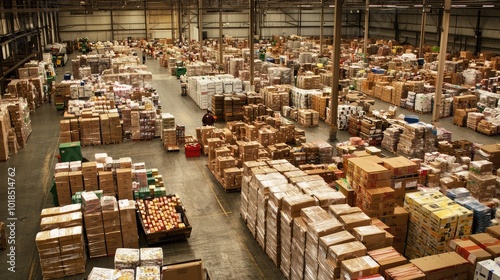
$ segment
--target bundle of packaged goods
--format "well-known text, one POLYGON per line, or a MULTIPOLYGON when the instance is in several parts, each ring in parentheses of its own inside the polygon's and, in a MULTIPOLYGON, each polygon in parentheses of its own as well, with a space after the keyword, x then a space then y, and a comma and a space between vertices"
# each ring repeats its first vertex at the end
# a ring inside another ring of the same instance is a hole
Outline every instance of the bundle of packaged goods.
POLYGON ((438 192, 428 191, 430 192, 418 192, 406 194, 405 199, 405 208, 410 214, 410 221, 408 229, 408 233, 407 244, 405 254, 409 259, 445 252, 448 242, 455 238, 461 238, 468 237, 472 232, 473 213, 465 208, 459 205, 440 193, 438 192))
POLYGON ((11 99, 3 99, 1 104, 6 104, 9 112, 11 122, 14 129, 16 140, 20 148, 24 148, 27 143, 28 138, 32 131, 30 114, 28 106, 26 99, 22 98, 15 98, 11 99))
POLYGON ((496 279, 500 278, 500 258, 496 258, 493 260, 486 260, 478 262, 474 273, 474 280, 496 279))
POLYGON ((138 199, 137 201, 139 212, 140 221, 149 244, 153 244, 167 241, 178 240, 184 240, 190 237, 192 229, 190 225, 183 206, 176 194, 171 196, 156 197, 150 200, 138 199))
POLYGON ((398 155, 407 156, 405 157, 423 158, 424 152, 431 152, 435 151, 435 140, 436 136, 432 132, 433 126, 428 124, 423 123, 419 123, 411 124, 405 124, 403 132, 400 136, 400 140, 397 146, 397 151, 398 155))
POLYGON ((40 259, 42 274, 45 279, 52 279, 61 278, 68 276, 85 273, 85 265, 86 261, 82 226, 74 226, 76 227, 62 228, 57 228, 47 231, 43 231, 36 234, 36 243, 40 259))

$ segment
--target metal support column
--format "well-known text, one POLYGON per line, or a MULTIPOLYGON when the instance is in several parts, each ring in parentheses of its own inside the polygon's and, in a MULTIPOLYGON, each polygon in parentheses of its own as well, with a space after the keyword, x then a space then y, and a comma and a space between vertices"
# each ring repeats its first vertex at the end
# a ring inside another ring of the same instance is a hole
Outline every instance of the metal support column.
POLYGON ((438 14, 438 24, 436 30, 438 44, 442 43, 441 42, 441 34, 443 27, 443 9, 439 9, 438 14))
MULTIPOLYGON (((111 29, 111 40, 114 41, 114 26, 113 13, 113 9, 111 9, 110 12, 110 21, 111 27, 110 25, 111 29)), ((147 31, 146 29, 146 33, 147 35, 147 31)))
POLYGON ((204 0, 198 0, 198 32, 199 50, 199 57, 200 61, 203 61, 203 44, 202 31, 203 27, 202 14, 202 1, 204 0))
POLYGON ((321 7, 320 24, 320 51, 319 56, 322 57, 323 55, 324 34, 324 5, 323 0, 321 2, 321 7))
POLYGON ((427 9, 426 4, 426 0, 423 0, 422 16, 421 23, 420 36, 419 53, 419 57, 422 58, 424 57, 424 53, 423 50, 425 42, 425 33, 426 21, 427 9))
POLYGON ((219 6, 219 65, 222 66, 223 64, 223 31, 222 12, 222 6, 219 6))
POLYGON ((299 9, 299 18, 297 26, 297 35, 300 36, 301 36, 301 29, 302 21, 301 23, 302 17, 302 9, 299 9))
POLYGON ((183 29, 182 24, 183 26, 182 17, 182 13, 181 0, 179 0, 178 3, 178 12, 177 10, 178 16, 177 15, 178 21, 177 19, 178 27, 178 36, 180 41, 183 41, 183 36, 182 31, 183 29))
POLYGON ((250 57, 250 87, 253 92, 254 89, 254 62, 255 58, 254 41, 254 33, 255 11, 255 0, 249 0, 250 4, 249 11, 249 36, 248 41, 249 39, 250 57))
POLYGON ((432 123, 436 125, 439 121, 440 117, 441 104, 442 94, 442 89, 444 77, 444 69, 446 58, 448 38, 450 17, 451 0, 445 0, 444 5, 442 26, 443 28, 440 33, 441 40, 440 45, 438 64, 438 69, 436 85, 436 90, 433 110, 432 123))
POLYGON ((367 50, 369 30, 369 21, 370 15, 369 10, 369 0, 366 0, 365 10, 365 14, 364 31, 363 50, 364 53, 367 54, 367 50))
POLYGON ((186 13, 187 12, 188 17, 187 30, 188 28, 187 36, 188 42, 192 39, 191 32, 191 10, 189 4, 187 7, 186 13))
POLYGON ((144 14, 145 30, 145 37, 147 42, 148 40, 148 34, 149 36, 148 27, 148 20, 147 15, 146 2, 144 2, 144 14))
POLYGON ((482 33, 481 28, 481 10, 478 10, 478 12, 476 22, 476 27, 474 30, 474 35, 476 40, 475 47, 475 54, 478 56, 481 50, 482 33))
POLYGON ((339 86, 340 70, 341 32, 342 10, 342 4, 343 0, 335 0, 334 30, 333 57, 332 77, 333 81, 332 84, 330 110, 330 129, 329 140, 333 142, 337 140, 337 134, 338 126, 337 122, 338 108, 339 86))
POLYGON ((175 17, 174 12, 174 7, 171 7, 170 13, 171 25, 171 36, 174 42, 175 42, 176 38, 176 31, 174 17, 175 17))
POLYGON ((399 22, 399 14, 397 8, 395 11, 395 20, 394 24, 395 34, 395 39, 398 43, 400 41, 400 37, 399 22))

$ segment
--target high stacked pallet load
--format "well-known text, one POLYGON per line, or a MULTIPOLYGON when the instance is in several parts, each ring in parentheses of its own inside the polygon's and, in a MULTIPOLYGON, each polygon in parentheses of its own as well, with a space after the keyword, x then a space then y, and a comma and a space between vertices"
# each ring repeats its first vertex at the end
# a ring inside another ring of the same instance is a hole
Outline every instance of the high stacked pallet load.
POLYGON ((74 226, 76 227, 62 228, 58 228, 47 231, 39 232, 36 236, 36 243, 40 259, 41 268, 44 279, 55 279, 73 275, 85 273, 85 267, 86 261, 82 226, 74 226))
POLYGON ((89 257, 92 258, 106 256, 107 252, 105 238, 104 226, 103 222, 101 202, 97 195, 93 192, 85 192, 81 194, 82 200, 82 204, 84 216, 85 225, 85 229, 87 237, 89 253, 89 257))
POLYGON ((392 171, 394 176, 392 179, 392 187, 394 191, 394 197, 397 205, 403 206, 404 202, 404 198, 406 193, 413 192, 417 190, 417 185, 419 173, 420 166, 416 163, 404 157, 400 157, 388 158, 383 158, 383 166, 392 171))
POLYGON ((393 125, 385 130, 383 133, 383 139, 381 143, 382 147, 386 149, 391 152, 396 153, 397 149, 397 146, 399 142, 401 133, 403 132, 403 128, 401 126, 397 125, 393 125))
POLYGON ((468 114, 467 119, 467 128, 474 130, 477 130, 479 124, 481 120, 482 120, 485 118, 484 114, 475 112, 472 112, 468 114))
POLYGON ((382 122, 381 120, 364 116, 361 121, 361 126, 360 137, 366 142, 370 145, 375 146, 379 146, 381 143, 383 138, 382 129, 382 122))
POLYGON ((177 145, 176 140, 175 117, 172 114, 168 113, 164 113, 161 115, 162 121, 162 134, 163 144, 164 148, 168 149, 169 146, 173 146, 177 145))
POLYGON ((437 279, 435 278, 444 279, 468 279, 468 272, 469 266, 468 261, 463 258, 455 252, 449 252, 440 254, 430 255, 425 257, 409 260, 414 265, 421 271, 426 275, 426 279, 437 279))
POLYGON ((318 112, 311 109, 300 109, 298 112, 298 123, 303 126, 306 127, 315 127, 319 125, 319 114, 318 112))
POLYGON ((0 105, 0 161, 6 161, 9 157, 9 139, 8 141, 10 127, 11 127, 9 115, 8 111, 6 107, 0 105))
POLYGON ((220 94, 216 94, 212 96, 211 104, 212 114, 217 117, 217 119, 223 120, 222 119, 224 115, 224 95, 220 94))
POLYGON ((20 148, 24 148, 27 143, 28 138, 32 131, 30 115, 27 103, 24 98, 20 98, 8 101, 7 106, 9 112, 12 125, 15 131, 16 139, 17 137, 17 142, 20 148))
POLYGON ((423 123, 416 123, 414 124, 405 124, 403 134, 400 135, 400 140, 397 147, 397 151, 398 155, 409 157, 422 158, 425 152, 430 152, 435 151, 435 136, 432 132, 433 126, 423 123))
POLYGON ((126 199, 133 199, 132 177, 132 172, 130 168, 120 168, 116 170, 116 176, 117 188, 118 198, 119 200, 126 199))
POLYGON ((118 206, 120 214, 121 236, 122 236, 123 246, 127 248, 139 248, 139 240, 135 209, 135 201, 126 199, 118 201, 118 206))
POLYGON ((106 247, 107 255, 115 255, 116 249, 123 247, 120 217, 120 213, 118 208, 118 204, 114 196, 103 196, 101 201, 103 222, 105 238, 106 242, 106 247))
POLYGON ((492 200, 495 196, 496 188, 497 176, 492 175, 493 169, 493 163, 485 160, 479 161, 471 161, 469 168, 469 174, 467 184, 467 188, 472 196, 480 201, 492 200))
POLYGON ((71 193, 69 176, 68 174, 69 166, 68 164, 68 169, 65 170, 67 171, 61 171, 56 173, 54 177, 55 177, 55 183, 57 192, 58 202, 61 206, 67 205, 71 204, 71 193))
POLYGON ((408 229, 408 238, 405 252, 405 256, 411 259, 422 257, 428 255, 432 255, 446 252, 448 242, 455 238, 461 238, 468 237, 472 231, 472 212, 457 204, 452 201, 438 192, 416 192, 405 195, 405 209, 409 212, 411 217, 408 229))
POLYGON ((85 190, 88 191, 94 191, 99 189, 98 180, 98 178, 97 165, 95 161, 93 162, 83 162, 82 165, 82 172, 85 190))

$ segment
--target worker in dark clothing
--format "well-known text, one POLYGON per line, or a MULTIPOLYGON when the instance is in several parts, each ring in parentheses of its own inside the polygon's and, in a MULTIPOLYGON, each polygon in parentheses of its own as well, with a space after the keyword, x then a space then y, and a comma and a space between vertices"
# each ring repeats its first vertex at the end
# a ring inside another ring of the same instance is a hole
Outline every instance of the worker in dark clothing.
POLYGON ((147 52, 143 51, 142 60, 143 60, 143 64, 147 63, 146 62, 146 53, 147 52))
POLYGON ((202 120, 203 126, 213 126, 213 125, 215 122, 215 118, 212 114, 210 110, 207 110, 207 113, 203 116, 202 120))

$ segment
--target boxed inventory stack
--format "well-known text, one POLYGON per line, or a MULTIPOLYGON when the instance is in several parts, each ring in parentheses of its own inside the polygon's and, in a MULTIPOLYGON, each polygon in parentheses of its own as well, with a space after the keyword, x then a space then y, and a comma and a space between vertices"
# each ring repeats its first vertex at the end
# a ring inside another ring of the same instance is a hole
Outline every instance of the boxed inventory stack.
POLYGON ((400 136, 399 142, 397 146, 397 154, 407 157, 422 158, 425 152, 431 152, 435 151, 435 146, 436 136, 432 132, 433 127, 431 125, 423 123, 417 123, 413 124, 405 124, 403 132, 400 136))
MULTIPOLYGON (((84 184, 82 172, 81 167, 81 163, 79 162, 71 162, 75 164, 79 163, 80 167, 75 171, 71 171, 68 173, 70 182, 71 191, 71 195, 73 195, 77 193, 77 192, 81 192, 84 191, 84 184)), ((70 169, 74 170, 74 167, 73 169, 70 162, 70 169)))
POLYGON ((30 113, 25 99, 21 98, 16 98, 18 99, 9 100, 7 104, 10 117, 12 125, 15 131, 15 133, 19 147, 22 148, 26 145, 28 138, 32 131, 31 124, 30 113))
POLYGON ((75 227, 55 229, 48 231, 39 232, 36 236, 36 243, 39 254, 42 273, 44 279, 55 279, 78 274, 85 273, 85 252, 82 226, 75 226, 75 227))
POLYGON ((404 209, 404 208, 400 206, 396 206, 394 210, 394 214, 380 217, 379 218, 384 224, 389 227, 384 229, 390 234, 394 236, 394 239, 392 245, 399 253, 404 253, 407 237, 407 233, 409 218, 409 212, 404 209))
POLYGON ((103 195, 108 196, 114 196, 116 195, 115 184, 114 180, 113 173, 112 171, 99 171, 98 173, 99 185, 99 189, 103 191, 103 195))
POLYGON ((107 255, 114 255, 116 250, 123 246, 121 229, 120 214, 118 207, 118 204, 114 196, 103 196, 101 201, 103 222, 106 245, 107 255))
MULTIPOLYGON (((71 204, 71 197, 72 193, 71 193, 69 176, 67 171, 63 171, 65 172, 59 172, 55 174, 55 181, 58 199, 59 205, 63 206, 71 204)), ((68 168, 69 170, 69 165, 68 168)))
POLYGON ((411 259, 445 252, 449 241, 455 238, 462 238, 467 237, 471 234, 472 228, 472 212, 457 204, 445 196, 438 192, 416 192, 407 194, 405 198, 405 208, 410 214, 410 221, 408 229, 407 245, 405 252, 406 257, 411 259))
POLYGON ((107 255, 107 251, 106 246, 102 212, 101 204, 100 200, 94 192, 84 192, 81 194, 82 200, 82 204, 84 216, 85 228, 87 237, 89 254, 90 258, 101 257, 107 255))
POLYGON ((133 199, 132 177, 132 170, 129 168, 121 168, 116 170, 116 179, 117 185, 118 199, 133 199))
POLYGON ((298 123, 303 126, 306 127, 314 127, 319 125, 319 114, 318 112, 311 109, 300 109, 298 112, 298 123))
POLYGON ((82 165, 82 172, 85 190, 88 191, 94 191, 99 189, 97 167, 96 162, 83 162, 82 165))
POLYGON ((450 253, 445 253, 434 255, 424 257, 410 260, 411 263, 424 273, 427 279, 467 279, 468 272, 469 266, 467 261, 455 252, 448 252, 450 253))
POLYGON ((495 197, 496 186, 497 176, 492 175, 493 169, 493 163, 484 159, 479 161, 472 161, 469 166, 469 174, 467 184, 467 188, 472 196, 481 201, 489 200, 495 197))
POLYGON ((396 153, 398 144, 400 139, 400 136, 403 130, 403 128, 399 126, 393 125, 385 130, 383 133, 383 139, 381 143, 382 147, 386 149, 391 152, 396 153))
POLYGON ((370 145, 375 146, 379 146, 381 143, 383 138, 382 129, 382 121, 378 119, 367 117, 366 116, 362 118, 361 123, 360 137, 370 145))
POLYGON ((118 201, 118 206, 120 214, 121 230, 123 246, 129 248, 139 248, 139 241, 137 225, 135 207, 135 201, 126 199, 118 201))
POLYGON ((379 164, 383 161, 375 156, 367 156, 369 157, 355 158, 348 159, 347 176, 348 180, 356 193, 356 205, 364 211, 369 217, 377 217, 394 214, 395 200, 394 191, 391 187, 393 174, 392 171, 379 164))
POLYGON ((392 182, 392 187, 394 190, 394 196, 397 205, 403 206, 405 194, 409 192, 417 191, 417 185, 419 173, 420 166, 414 162, 404 157, 400 157, 388 158, 383 158, 383 166, 392 171, 394 176, 392 182))

